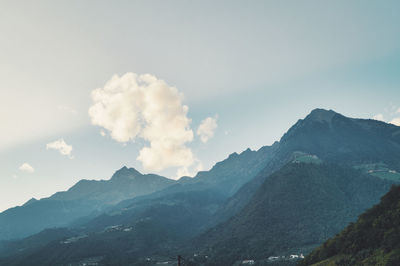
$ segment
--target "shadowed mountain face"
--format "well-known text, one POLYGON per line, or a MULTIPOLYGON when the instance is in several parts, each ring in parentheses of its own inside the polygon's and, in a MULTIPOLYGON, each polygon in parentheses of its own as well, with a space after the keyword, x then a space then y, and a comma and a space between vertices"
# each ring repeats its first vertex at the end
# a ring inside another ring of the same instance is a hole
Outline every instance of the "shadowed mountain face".
POLYGON ((11 239, 24 237, 50 227, 64 226, 78 218, 94 212, 98 212, 110 205, 125 199, 147 194, 160 190, 174 183, 175 181, 156 175, 143 175, 134 169, 124 167, 115 173, 111 179, 98 181, 90 180, 81 180, 67 191, 55 193, 53 196, 40 200, 31 200, 22 206, 9 209, 0 214, 0 239, 11 239))
POLYGON ((394 169, 400 171, 400 162, 395 156, 399 154, 400 148, 400 128, 391 124, 369 119, 354 119, 346 117, 333 111, 328 111, 321 109, 315 109, 303 120, 299 120, 282 138, 280 142, 280 153, 289 153, 293 151, 300 151, 316 155, 323 160, 327 160, 349 165, 353 165, 358 163, 377 162, 384 162, 394 169))
POLYGON ((316 249, 301 262, 301 265, 313 265, 319 263, 318 265, 386 265, 395 266, 400 264, 400 186, 393 186, 391 190, 382 198, 380 203, 367 211, 359 217, 356 223, 351 224, 339 234, 326 242, 321 246, 316 249))
MULTIPOLYGON (((255 192, 269 175, 294 159, 292 154, 299 152, 316 156, 323 161, 336 163, 340 165, 352 167, 358 166, 373 165, 380 163, 384 164, 392 171, 400 172, 400 127, 375 120, 365 119, 355 119, 346 117, 331 110, 315 109, 304 119, 299 120, 295 125, 291 127, 281 140, 273 145, 271 159, 267 161, 263 170, 256 177, 240 188, 236 194, 229 200, 225 203, 220 212, 222 217, 229 217, 241 210, 249 201, 255 192)), ((396 182, 400 181, 400 176, 398 174, 392 181, 396 182)), ((381 177, 387 177, 382 174, 381 177)))
POLYGON ((197 240, 197 245, 203 248, 205 253, 215 257, 215 265, 229 265, 237 259, 254 258, 258 259, 281 254, 306 252, 329 237, 337 233, 367 208, 378 202, 380 196, 386 192, 390 187, 389 183, 378 178, 366 175, 350 168, 333 165, 306 163, 290 163, 267 178, 249 202, 242 210, 229 220, 211 229, 197 240))
POLYGON ((250 180, 261 171, 272 158, 274 150, 274 146, 265 146, 256 151, 248 149, 239 154, 237 153, 232 153, 228 158, 221 162, 218 162, 210 171, 204 172, 199 172, 191 181, 195 183, 204 183, 214 188, 217 187, 220 192, 227 196, 233 195, 242 185, 250 180))

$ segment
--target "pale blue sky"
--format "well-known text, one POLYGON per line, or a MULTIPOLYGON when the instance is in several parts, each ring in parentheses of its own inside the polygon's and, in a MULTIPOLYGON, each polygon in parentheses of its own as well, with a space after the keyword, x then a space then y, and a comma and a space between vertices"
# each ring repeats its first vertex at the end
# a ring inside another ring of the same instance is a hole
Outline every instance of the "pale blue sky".
MULTIPOLYGON (((184 104, 189 107, 188 118, 192 119, 191 128, 194 133, 204 118, 218 115, 216 135, 204 144, 197 136, 187 145, 207 169, 230 153, 272 144, 295 122, 317 107, 332 109, 349 116, 367 118, 380 114, 388 121, 400 116, 397 112, 400 107, 400 3, 396 1, 217 1, 101 1, 1 1, 0 6, 0 200, 0 210, 22 203, 32 197, 46 197, 57 191, 66 189, 81 178, 97 179, 110 177, 113 172, 124 165, 143 171, 142 165, 136 159, 145 142, 141 139, 124 145, 99 134, 100 127, 91 125, 88 110, 91 105, 90 91, 103 86, 115 74, 122 75, 128 72, 141 74, 149 73, 177 88, 184 96, 184 104), (46 144, 62 138, 73 147, 74 160, 46 148, 46 144), (27 162, 36 170, 32 173, 21 172, 18 167, 27 162)), ((160 171, 170 178, 176 174, 176 167, 160 171)))

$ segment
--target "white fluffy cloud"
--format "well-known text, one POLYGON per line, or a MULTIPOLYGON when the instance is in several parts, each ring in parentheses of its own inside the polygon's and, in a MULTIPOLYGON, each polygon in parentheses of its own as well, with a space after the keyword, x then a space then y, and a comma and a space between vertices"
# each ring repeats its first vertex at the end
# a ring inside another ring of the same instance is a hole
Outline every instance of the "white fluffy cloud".
POLYGON ((106 83, 104 87, 93 90, 91 95, 94 104, 88 109, 92 124, 100 126, 109 131, 111 138, 119 142, 125 143, 140 138, 146 140, 148 145, 141 149, 137 160, 141 161, 145 170, 152 171, 160 171, 169 167, 190 167, 194 162, 194 156, 191 150, 185 145, 193 140, 193 133, 190 127, 191 120, 187 117, 188 107, 182 103, 183 96, 175 87, 171 87, 163 81, 150 74, 138 75, 134 73, 127 73, 122 76, 115 75, 106 83))
POLYGON ((31 165, 27 163, 23 163, 19 168, 20 171, 28 173, 33 173, 35 170, 31 165))
POLYGON ((73 158, 72 154, 72 146, 67 144, 64 140, 65 139, 60 139, 53 142, 46 144, 46 149, 52 149, 56 150, 60 152, 60 154, 67 156, 71 159, 73 158))
POLYGON ((215 117, 208 117, 202 121, 200 125, 197 130, 197 135, 199 135, 202 142, 205 143, 211 138, 214 136, 215 131, 217 127, 217 116, 215 117))

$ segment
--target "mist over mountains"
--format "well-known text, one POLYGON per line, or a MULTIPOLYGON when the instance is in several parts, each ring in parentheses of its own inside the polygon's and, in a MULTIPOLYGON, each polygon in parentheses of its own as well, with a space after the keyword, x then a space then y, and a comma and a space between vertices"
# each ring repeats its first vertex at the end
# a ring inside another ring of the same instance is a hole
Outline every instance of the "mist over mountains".
POLYGON ((123 167, 108 180, 97 181, 81 180, 67 191, 59 192, 48 198, 39 200, 31 200, 22 206, 9 209, 0 214, 0 265, 83 265, 88 262, 97 265, 155 265, 159 262, 172 262, 178 253, 185 258, 188 265, 230 265, 248 259, 261 263, 270 263, 267 258, 293 254, 308 253, 355 221, 360 214, 377 203, 392 185, 400 182, 400 127, 375 120, 349 118, 331 110, 315 109, 305 118, 301 119, 286 132, 278 142, 255 151, 248 149, 239 154, 233 153, 208 171, 199 172, 194 178, 183 177, 177 181, 153 174, 144 175, 132 168, 123 167))

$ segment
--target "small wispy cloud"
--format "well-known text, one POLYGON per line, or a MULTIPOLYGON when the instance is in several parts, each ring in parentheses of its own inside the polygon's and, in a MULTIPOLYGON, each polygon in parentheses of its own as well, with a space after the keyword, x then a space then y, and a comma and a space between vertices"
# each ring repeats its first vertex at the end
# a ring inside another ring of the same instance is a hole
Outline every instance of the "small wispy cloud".
POLYGON ((20 171, 27 173, 33 173, 35 170, 31 165, 27 163, 23 163, 19 168, 20 171))
POLYGON ((73 159, 72 152, 72 146, 67 144, 64 140, 65 139, 60 139, 53 142, 46 144, 46 149, 53 149, 59 151, 60 154, 67 156, 71 159, 73 159))
POLYGON ((198 136, 200 136, 201 141, 204 143, 205 143, 214 136, 216 128, 217 128, 217 116, 213 117, 208 117, 202 121, 196 132, 198 136))

